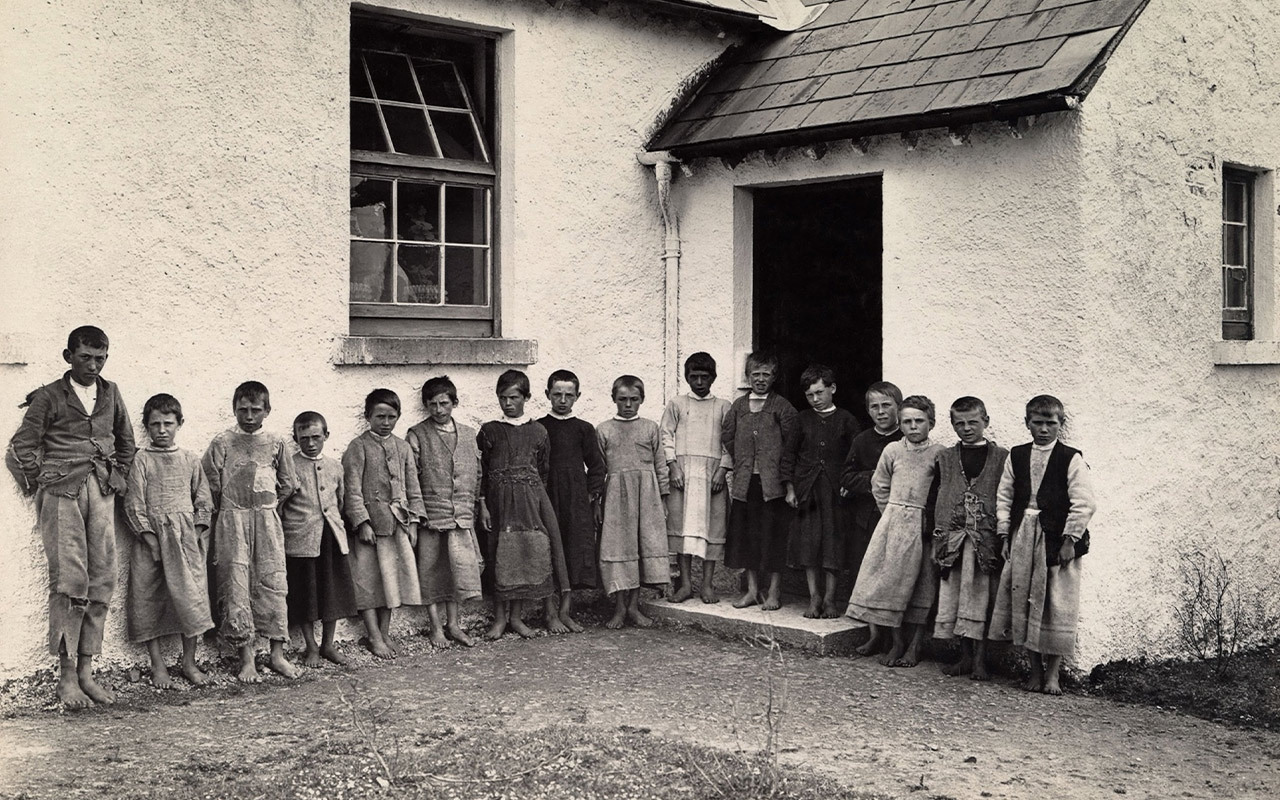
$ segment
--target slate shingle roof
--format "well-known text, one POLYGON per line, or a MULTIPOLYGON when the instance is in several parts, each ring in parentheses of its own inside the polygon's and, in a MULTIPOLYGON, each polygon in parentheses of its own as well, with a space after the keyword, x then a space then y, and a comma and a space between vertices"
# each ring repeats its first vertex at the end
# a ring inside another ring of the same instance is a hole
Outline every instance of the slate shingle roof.
MULTIPOLYGON (((1081 99, 1094 84, 1107 58, 1148 0, 834 0, 816 20, 792 33, 765 36, 731 54, 649 144, 652 150, 668 149, 684 155, 704 155, 1015 117, 1069 108, 1068 98, 1081 99)), ((810 6, 821 0, 802 0, 810 6)))

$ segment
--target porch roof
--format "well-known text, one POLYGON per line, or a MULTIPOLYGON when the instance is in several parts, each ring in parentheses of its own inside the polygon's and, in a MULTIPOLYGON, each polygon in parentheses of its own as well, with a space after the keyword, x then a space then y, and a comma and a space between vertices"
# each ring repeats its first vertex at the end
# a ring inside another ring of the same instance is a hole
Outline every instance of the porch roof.
MULTIPOLYGON (((682 156, 712 155, 1002 119, 1067 109, 1091 90, 1112 52, 1148 0, 832 0, 814 21, 790 33, 761 35, 725 57, 649 143, 649 150, 670 150, 682 156)), ((822 0, 802 0, 807 5, 823 5, 822 0)))

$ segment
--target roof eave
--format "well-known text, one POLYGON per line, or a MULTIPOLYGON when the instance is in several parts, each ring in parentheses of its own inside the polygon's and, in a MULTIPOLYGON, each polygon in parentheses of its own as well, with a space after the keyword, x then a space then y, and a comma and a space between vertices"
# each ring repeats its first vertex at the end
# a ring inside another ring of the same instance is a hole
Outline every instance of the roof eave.
POLYGON ((758 15, 750 12, 719 8, 675 0, 626 0, 631 3, 652 8, 673 15, 713 21, 746 30, 771 31, 776 33, 777 29, 770 25, 758 15))

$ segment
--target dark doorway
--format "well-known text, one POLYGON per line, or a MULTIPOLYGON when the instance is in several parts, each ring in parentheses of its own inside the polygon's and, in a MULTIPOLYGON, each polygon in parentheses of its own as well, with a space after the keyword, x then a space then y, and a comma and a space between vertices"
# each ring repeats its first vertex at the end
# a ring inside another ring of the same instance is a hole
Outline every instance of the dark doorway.
POLYGON ((870 424, 862 398, 865 388, 882 377, 882 196, 881 177, 753 190, 753 347, 776 352, 782 367, 776 389, 799 410, 807 407, 799 375, 809 363, 820 362, 835 369, 838 388, 835 403, 855 413, 864 428, 870 424))

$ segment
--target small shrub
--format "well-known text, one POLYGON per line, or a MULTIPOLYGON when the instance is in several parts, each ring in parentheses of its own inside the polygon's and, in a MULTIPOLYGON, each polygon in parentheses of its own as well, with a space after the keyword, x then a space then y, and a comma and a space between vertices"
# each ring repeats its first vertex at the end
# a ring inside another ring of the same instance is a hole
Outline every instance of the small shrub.
POLYGON ((1219 671, 1224 672, 1229 669, 1231 661, 1242 649, 1259 646, 1274 640, 1280 627, 1274 599, 1278 581, 1272 580, 1266 585, 1250 584, 1237 568, 1215 548, 1180 554, 1179 559, 1179 584, 1174 612, 1178 645, 1184 654, 1203 660, 1215 659, 1219 671))

